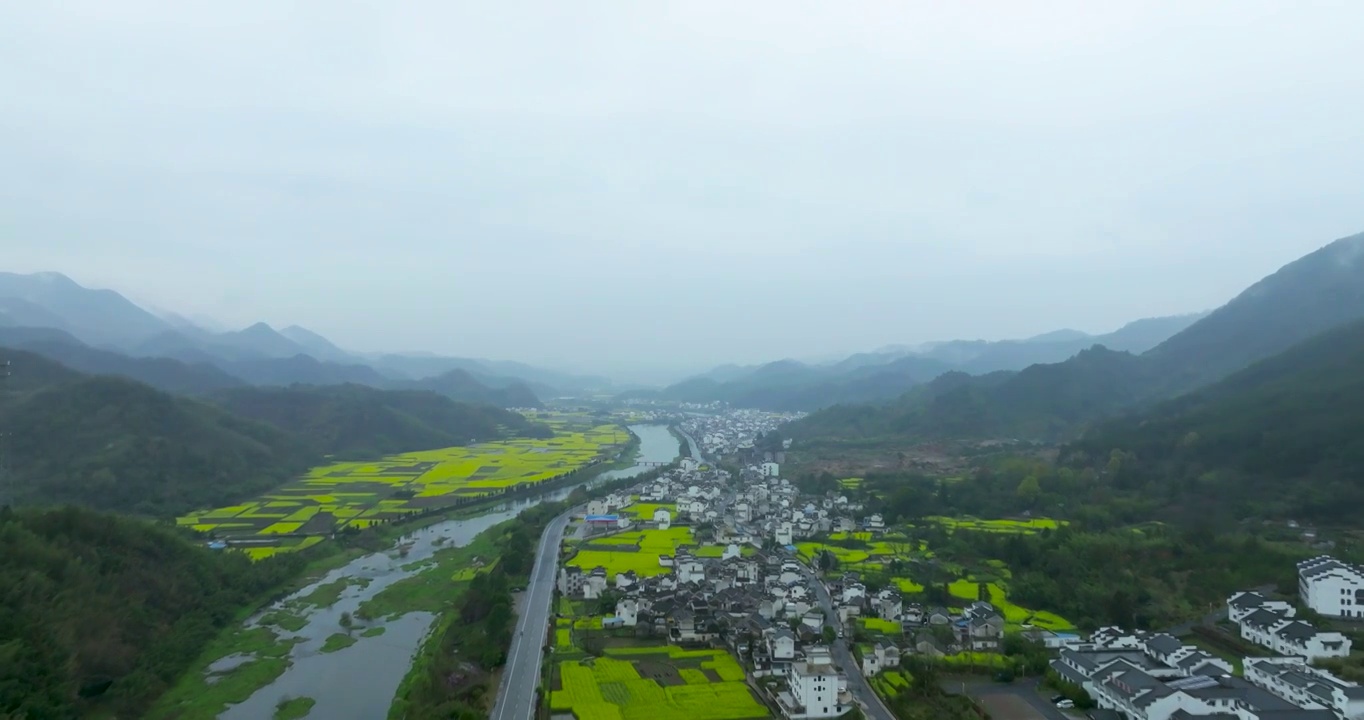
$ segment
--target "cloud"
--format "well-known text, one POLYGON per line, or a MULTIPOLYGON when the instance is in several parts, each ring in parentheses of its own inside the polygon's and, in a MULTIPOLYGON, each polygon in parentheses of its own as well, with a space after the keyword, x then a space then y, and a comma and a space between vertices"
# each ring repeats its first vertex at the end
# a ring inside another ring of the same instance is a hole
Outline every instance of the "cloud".
POLYGON ((1207 308, 1312 248, 1359 230, 1364 157, 1357 29, 1364 9, 1328 2, 1091 3, 512 2, 502 3, 24 3, 9 9, 0 37, 0 216, 11 269, 53 269, 241 325, 259 319, 310 326, 356 348, 407 347, 620 369, 747 361, 943 338, 1022 336, 1066 326, 1105 331, 1136 317, 1207 308))

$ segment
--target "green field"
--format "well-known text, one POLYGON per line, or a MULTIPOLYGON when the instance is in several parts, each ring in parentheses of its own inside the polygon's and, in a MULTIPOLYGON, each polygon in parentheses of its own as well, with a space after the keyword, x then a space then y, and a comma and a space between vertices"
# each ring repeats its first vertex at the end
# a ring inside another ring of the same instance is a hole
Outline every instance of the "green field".
POLYGON ((985 520, 968 517, 959 518, 935 516, 925 519, 953 530, 963 530, 1009 534, 1032 534, 1045 530, 1056 530, 1066 522, 1047 518, 1035 518, 1023 520, 1003 519, 993 519, 985 520))
POLYGON ((675 556, 680 549, 695 546, 696 542, 689 527, 673 527, 666 530, 651 529, 626 532, 592 540, 581 546, 579 552, 565 564, 589 571, 598 566, 604 567, 610 576, 632 570, 642 577, 650 577, 669 574, 673 569, 659 565, 659 555, 675 556))
MULTIPOLYGON (((969 568, 939 557, 921 540, 916 548, 904 532, 894 530, 880 534, 865 532, 838 532, 830 534, 828 542, 803 542, 796 544, 799 555, 808 562, 827 550, 839 560, 839 570, 850 570, 879 576, 909 596, 924 592, 928 577, 916 577, 920 569, 932 566, 939 572, 957 576, 946 588, 949 594, 962 600, 962 607, 978 599, 978 584, 985 584, 991 601, 1004 615, 1009 629, 1019 629, 1026 625, 1061 632, 1073 630, 1074 624, 1052 613, 1025 608, 1010 602, 1008 595, 1008 582, 1013 578, 1009 568, 999 560, 975 560, 969 568)), ((1012 534, 1035 533, 1059 528, 1064 522, 1048 518, 1036 518, 1024 520, 932 517, 922 521, 958 531, 973 531, 1012 534)), ((861 623, 868 632, 894 634, 899 632, 899 628, 883 627, 880 621, 871 620, 861 623)))
POLYGON ((651 521, 656 510, 660 509, 667 510, 671 515, 674 520, 677 515, 677 511, 675 503, 635 503, 619 510, 620 514, 632 516, 642 521, 651 521))
POLYGON ((556 436, 546 439, 525 438, 401 454, 374 461, 341 463, 320 467, 254 501, 234 506, 199 511, 178 519, 176 524, 225 538, 257 560, 277 552, 301 550, 340 529, 366 527, 543 482, 550 481, 614 456, 631 439, 627 431, 617 425, 594 425, 587 416, 538 414, 533 418, 554 428, 556 436))
POLYGON ((551 709, 556 712, 570 712, 580 720, 739 720, 770 717, 767 709, 755 699, 745 683, 743 670, 729 654, 722 650, 685 651, 674 646, 608 649, 606 657, 559 663, 551 685, 551 709))

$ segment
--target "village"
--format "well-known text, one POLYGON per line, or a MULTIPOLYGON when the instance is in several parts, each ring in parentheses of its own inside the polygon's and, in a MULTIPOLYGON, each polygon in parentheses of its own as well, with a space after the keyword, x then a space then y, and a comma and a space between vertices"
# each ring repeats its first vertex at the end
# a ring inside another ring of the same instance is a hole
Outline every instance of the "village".
MULTIPOLYGON (((1018 716, 1161 720, 1201 717, 1244 720, 1364 719, 1364 689, 1311 665, 1315 658, 1349 656, 1350 639, 1295 618, 1293 605, 1253 591, 1229 597, 1226 616, 1246 641, 1264 647, 1268 655, 1235 663, 1167 634, 1102 628, 1085 637, 1062 622, 1047 628, 1043 612, 1029 613, 1039 624, 1021 623, 1007 601, 983 590, 980 598, 951 607, 910 601, 898 586, 869 589, 855 567, 828 567, 809 539, 859 537, 872 544, 889 535, 883 519, 843 494, 805 495, 781 473, 782 452, 752 453, 752 435, 772 428, 698 419, 683 427, 710 453, 748 449, 756 461, 737 469, 713 467, 700 458, 684 457, 678 467, 638 486, 593 500, 568 528, 556 577, 556 633, 549 664, 569 666, 581 683, 595 656, 636 659, 627 676, 652 677, 637 659, 663 645, 675 666, 691 653, 724 651, 743 670, 717 674, 718 654, 696 668, 652 674, 659 684, 671 676, 727 685, 733 699, 742 691, 760 699, 766 714, 796 719, 839 717, 854 709, 879 720, 894 718, 881 696, 907 681, 899 671, 903 659, 917 657, 962 663, 975 669, 996 667, 1007 634, 1018 634, 1052 652, 1051 672, 1089 698, 1081 712, 1072 696, 1056 695, 1043 713, 1018 716)), ((1332 559, 1322 558, 1302 566, 1302 596, 1337 618, 1364 613, 1364 574, 1332 559)), ((551 673, 552 709, 584 718, 594 713, 576 702, 584 691, 568 688, 562 666, 551 673)), ((754 718, 755 708, 719 703, 692 717, 754 718)), ((600 688, 590 702, 611 704, 611 691, 600 688)))

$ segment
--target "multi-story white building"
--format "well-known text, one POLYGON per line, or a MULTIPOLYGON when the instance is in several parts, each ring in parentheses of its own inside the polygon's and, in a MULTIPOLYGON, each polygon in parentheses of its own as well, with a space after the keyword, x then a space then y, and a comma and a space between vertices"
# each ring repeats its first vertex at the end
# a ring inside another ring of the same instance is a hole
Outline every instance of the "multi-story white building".
POLYGON ((1341 633, 1320 631, 1311 624, 1268 609, 1260 609, 1243 616, 1239 621, 1240 633, 1243 638, 1268 648, 1281 655, 1302 657, 1311 660, 1334 657, 1347 657, 1350 653, 1352 641, 1341 633))
POLYGON ((1118 628, 1105 628, 1093 633, 1090 642, 1062 648, 1058 658, 1051 663, 1053 670, 1088 693, 1101 708, 1121 713, 1131 720, 1184 720, 1206 717, 1222 720, 1330 720, 1331 714, 1309 713, 1286 700, 1233 676, 1231 664, 1163 633, 1126 632, 1118 628))
POLYGON ((654 510, 653 519, 659 529, 666 530, 670 528, 672 516, 668 510, 661 508, 654 510))
POLYGON ((848 710, 839 703, 839 674, 832 664, 820 663, 800 662, 793 664, 789 681, 789 686, 794 704, 788 710, 788 716, 794 719, 838 717, 848 710))
POLYGON ((1295 608, 1288 602, 1272 600, 1263 594, 1253 591, 1233 593, 1227 600, 1228 618, 1231 622, 1239 624, 1242 619, 1254 612, 1261 609, 1276 612, 1290 618, 1295 616, 1296 612, 1295 608))
POLYGON ((1304 604, 1319 614, 1332 617, 1364 618, 1364 574, 1360 568, 1346 564, 1328 556, 1322 556, 1298 563, 1300 598, 1304 604))
POLYGON ((766 462, 762 464, 760 469, 763 476, 773 478, 779 477, 779 467, 778 463, 772 462, 766 462))
POLYGON ((1346 720, 1359 720, 1364 717, 1364 687, 1340 679, 1328 672, 1307 665, 1299 658, 1280 657, 1276 658, 1247 658, 1244 667, 1244 676, 1246 680, 1306 709, 1328 708, 1346 720))

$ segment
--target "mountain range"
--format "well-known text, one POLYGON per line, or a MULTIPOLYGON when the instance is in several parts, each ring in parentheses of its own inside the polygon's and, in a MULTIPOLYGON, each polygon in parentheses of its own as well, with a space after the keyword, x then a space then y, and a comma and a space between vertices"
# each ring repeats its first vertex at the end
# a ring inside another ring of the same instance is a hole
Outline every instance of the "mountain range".
POLYGON ((360 354, 346 351, 319 334, 296 325, 277 330, 264 322, 226 333, 210 330, 171 312, 160 318, 113 291, 89 289, 56 272, 28 274, 0 273, 0 344, 41 354, 85 372, 128 377, 174 393, 201 394, 244 385, 266 386, 356 384, 385 389, 432 390, 457 400, 509 407, 539 407, 540 398, 594 391, 611 386, 605 378, 574 375, 511 362, 400 353, 360 354))
POLYGON ((1016 372, 1000 371, 974 376, 961 372, 946 373, 882 406, 833 406, 788 426, 791 436, 875 437, 880 436, 1015 438, 1054 440, 1073 438, 1093 423, 1198 389, 1328 331, 1364 317, 1364 233, 1338 240, 1280 269, 1153 348, 1138 354, 1095 345, 1062 362, 1035 364, 1016 372))
POLYGON ((1095 336, 1072 330, 1059 330, 1024 340, 986 341, 949 341, 918 348, 887 348, 869 353, 855 354, 835 363, 813 365, 787 359, 758 366, 725 365, 670 386, 654 394, 636 392, 630 395, 699 403, 722 401, 735 406, 781 411, 814 410, 835 405, 884 402, 951 372, 981 375, 1002 371, 1017 371, 1038 363, 1059 363, 1094 345, 1138 353, 1147 351, 1201 319, 1206 313, 1137 320, 1111 333, 1095 336))

